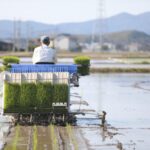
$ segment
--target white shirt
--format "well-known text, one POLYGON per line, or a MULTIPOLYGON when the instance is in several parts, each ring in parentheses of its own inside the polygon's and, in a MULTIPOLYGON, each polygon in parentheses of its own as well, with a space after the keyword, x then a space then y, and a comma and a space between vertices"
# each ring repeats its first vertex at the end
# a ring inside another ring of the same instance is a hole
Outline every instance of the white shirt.
POLYGON ((56 53, 55 49, 53 49, 49 47, 48 46, 43 44, 43 45, 38 47, 34 49, 33 57, 32 58, 33 64, 36 64, 38 62, 43 62, 56 63, 56 53))

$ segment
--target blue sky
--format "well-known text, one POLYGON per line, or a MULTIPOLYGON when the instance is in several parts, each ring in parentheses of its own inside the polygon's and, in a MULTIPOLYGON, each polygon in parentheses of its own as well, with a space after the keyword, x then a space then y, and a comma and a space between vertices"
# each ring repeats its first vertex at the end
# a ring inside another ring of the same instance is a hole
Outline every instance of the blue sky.
MULTIPOLYGON (((19 19, 23 20, 21 21, 32 20, 46 23, 50 23, 54 24, 56 23, 73 22, 77 22, 94 19, 98 16, 99 4, 99 0, 0 0, 0 19, 8 19, 13 20, 14 18, 19 19)), ((133 14, 137 14, 150 11, 150 0, 105 0, 105 17, 113 16, 114 15, 123 12, 127 12, 133 14)))

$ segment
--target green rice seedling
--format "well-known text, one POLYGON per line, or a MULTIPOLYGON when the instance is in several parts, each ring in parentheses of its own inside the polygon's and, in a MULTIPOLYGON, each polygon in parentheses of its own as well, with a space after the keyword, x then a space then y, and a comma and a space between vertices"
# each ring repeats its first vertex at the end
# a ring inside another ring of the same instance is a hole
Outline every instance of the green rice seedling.
POLYGON ((14 56, 5 56, 1 58, 2 60, 3 65, 0 70, 2 71, 9 70, 11 67, 10 63, 11 64, 19 64, 20 63, 20 59, 18 57, 14 56))
POLYGON ((69 88, 67 84, 54 84, 54 91, 53 98, 53 102, 67 102, 68 100, 69 88))
POLYGON ((37 132, 37 128, 34 124, 33 131, 33 150, 37 150, 38 138, 37 140, 38 135, 37 132))
POLYGON ((5 83, 4 96, 4 110, 5 112, 10 111, 15 111, 15 109, 19 106, 20 102, 20 85, 16 83, 9 83, 5 82, 4 85, 5 83))
POLYGON ((1 73, 3 71, 3 67, 1 65, 0 70, 1 73))
POLYGON ((74 58, 74 63, 78 65, 79 65, 78 68, 78 73, 82 75, 88 75, 89 73, 90 59, 88 56, 78 56, 74 58))
POLYGON ((4 108, 6 111, 4 112, 30 112, 35 111, 35 106, 38 110, 39 107, 42 111, 42 107, 43 109, 48 108, 52 108, 52 104, 53 102, 56 103, 56 102, 63 103, 67 103, 69 96, 69 88, 67 84, 53 84, 53 86, 50 82, 44 83, 36 83, 38 84, 33 83, 29 83, 25 82, 21 84, 13 83, 7 83, 6 81, 5 86, 4 108))
POLYGON ((9 71, 11 67, 11 65, 7 64, 9 65, 5 65, 0 68, 0 72, 5 71, 9 71))
POLYGON ((22 83, 21 86, 21 91, 20 102, 20 106, 24 108, 25 110, 25 108, 28 109, 35 107, 37 104, 36 93, 37 89, 36 88, 36 84, 34 83, 22 83))
POLYGON ((13 141, 13 145, 12 150, 17 150, 17 143, 19 138, 20 126, 18 124, 16 127, 14 140, 13 141))
POLYGON ((59 150, 59 146, 56 133, 55 134, 55 129, 54 125, 50 124, 52 125, 49 125, 50 132, 51 142, 52 146, 52 150, 59 150))
POLYGON ((50 107, 52 106, 53 96, 53 86, 50 82, 42 83, 38 82, 40 83, 37 83, 36 88, 37 86, 37 95, 36 93, 37 99, 37 106, 40 107, 50 107))
POLYGON ((20 59, 18 57, 14 56, 4 56, 3 58, 2 56, 2 61, 3 65, 7 65, 11 63, 19 64, 20 63, 20 59))

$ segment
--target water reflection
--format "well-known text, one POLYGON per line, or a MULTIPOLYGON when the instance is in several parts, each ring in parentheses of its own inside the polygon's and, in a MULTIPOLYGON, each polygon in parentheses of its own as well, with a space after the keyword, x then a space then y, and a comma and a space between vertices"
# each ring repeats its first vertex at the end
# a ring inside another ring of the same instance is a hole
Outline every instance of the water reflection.
POLYGON ((150 74, 92 74, 92 75, 80 78, 80 87, 78 90, 78 92, 82 93, 83 99, 88 101, 88 102, 92 108, 99 112, 103 110, 107 111, 108 114, 107 119, 108 119, 110 123, 123 125, 126 121, 130 126, 139 124, 141 126, 144 122, 144 126, 149 126, 150 124, 150 112, 149 107, 150 103, 149 99, 150 95, 150 91, 146 91, 142 89, 137 88, 134 86, 136 83, 145 82, 146 84, 142 84, 142 87, 148 87, 149 79, 150 74))

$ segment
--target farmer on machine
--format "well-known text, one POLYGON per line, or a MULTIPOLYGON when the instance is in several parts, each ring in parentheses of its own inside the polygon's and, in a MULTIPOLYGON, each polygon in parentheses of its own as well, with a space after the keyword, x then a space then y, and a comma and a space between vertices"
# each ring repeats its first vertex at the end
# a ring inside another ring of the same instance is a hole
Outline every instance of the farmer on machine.
POLYGON ((50 42, 50 38, 47 36, 42 36, 40 42, 41 40, 41 46, 38 47, 34 49, 34 51, 32 59, 33 64, 55 64, 56 62, 56 50, 49 47, 50 42))

